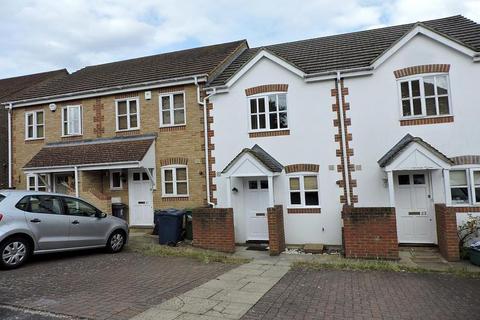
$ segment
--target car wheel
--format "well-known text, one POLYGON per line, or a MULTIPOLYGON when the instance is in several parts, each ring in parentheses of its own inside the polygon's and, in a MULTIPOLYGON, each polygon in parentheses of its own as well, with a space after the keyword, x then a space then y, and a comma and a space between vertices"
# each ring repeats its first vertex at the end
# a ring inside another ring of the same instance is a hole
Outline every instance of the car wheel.
POLYGON ((125 244, 126 237, 124 232, 118 230, 113 232, 109 238, 107 245, 107 250, 112 253, 116 253, 121 251, 123 248, 125 244))
POLYGON ((14 269, 19 267, 25 263, 28 259, 30 255, 30 246, 28 242, 24 239, 20 237, 14 237, 4 241, 0 245, 0 267, 3 269, 14 269))

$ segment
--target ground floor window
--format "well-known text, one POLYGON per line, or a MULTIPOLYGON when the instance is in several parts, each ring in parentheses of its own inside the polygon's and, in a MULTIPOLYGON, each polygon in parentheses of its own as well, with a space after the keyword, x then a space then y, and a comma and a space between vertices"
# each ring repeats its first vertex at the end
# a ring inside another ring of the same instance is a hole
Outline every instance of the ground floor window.
POLYGON ((120 171, 110 171, 110 189, 113 190, 119 190, 123 189, 122 174, 122 172, 120 171))
POLYGON ((472 169, 452 170, 450 172, 450 180, 451 196, 452 204, 457 205, 480 204, 480 168, 470 168, 472 169))
POLYGON ((162 168, 162 196, 166 197, 175 196, 188 196, 188 170, 187 166, 167 166, 162 168))
POLYGON ((319 207, 319 199, 318 176, 316 175, 303 175, 299 176, 289 176, 289 199, 291 207, 319 207))
POLYGON ((49 175, 47 174, 37 174, 39 175, 34 174, 31 174, 27 175, 27 189, 33 191, 41 191, 45 192, 49 191, 48 189, 49 179, 49 175))

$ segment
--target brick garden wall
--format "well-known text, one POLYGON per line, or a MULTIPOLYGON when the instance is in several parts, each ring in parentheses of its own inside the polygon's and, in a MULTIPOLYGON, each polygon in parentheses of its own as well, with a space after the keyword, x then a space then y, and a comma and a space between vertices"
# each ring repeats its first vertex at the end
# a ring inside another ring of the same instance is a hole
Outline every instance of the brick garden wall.
POLYGON ((457 232, 456 212, 450 207, 448 207, 444 204, 435 204, 435 209, 437 228, 438 245, 441 255, 448 261, 459 261, 459 240, 457 232))
POLYGON ((234 233, 233 210, 232 208, 197 208, 192 211, 193 223, 193 245, 197 247, 230 253, 235 252, 235 238, 234 233))
POLYGON ((268 225, 269 239, 270 255, 274 256, 278 255, 285 250, 285 236, 283 214, 283 206, 277 205, 272 208, 267 208, 268 225))
POLYGON ((344 242, 343 241, 345 256, 349 258, 386 259, 391 260, 395 260, 399 259, 395 209, 388 207, 358 207, 344 206, 342 214, 344 222, 343 234, 344 242))

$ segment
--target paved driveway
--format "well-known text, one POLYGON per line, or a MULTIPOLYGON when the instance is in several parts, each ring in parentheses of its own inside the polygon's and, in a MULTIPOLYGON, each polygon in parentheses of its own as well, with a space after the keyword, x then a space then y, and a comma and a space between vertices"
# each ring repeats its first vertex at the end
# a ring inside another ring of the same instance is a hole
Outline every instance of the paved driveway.
POLYGON ((16 306, 55 313, 93 319, 127 319, 149 308, 206 282, 233 268, 233 266, 213 263, 205 264, 190 259, 174 258, 148 257, 130 252, 124 252, 117 254, 106 254, 100 251, 92 252, 87 252, 38 256, 30 263, 19 269, 10 271, 0 271, 0 304, 16 306))
POLYGON ((480 319, 480 279, 457 278, 452 276, 429 274, 415 274, 380 272, 336 271, 332 270, 316 271, 293 270, 287 273, 242 319, 400 319, 480 319))

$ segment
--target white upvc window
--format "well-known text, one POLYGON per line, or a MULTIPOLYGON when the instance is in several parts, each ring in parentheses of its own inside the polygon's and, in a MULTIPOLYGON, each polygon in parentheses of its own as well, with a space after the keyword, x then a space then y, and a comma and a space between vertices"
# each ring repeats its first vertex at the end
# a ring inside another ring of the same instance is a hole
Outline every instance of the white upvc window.
POLYGON ((271 94, 253 96, 248 98, 249 117, 250 129, 252 131, 271 131, 288 129, 287 110, 287 97, 286 93, 269 93, 271 94))
POLYGON ((49 191, 48 185, 50 182, 50 178, 48 174, 38 174, 40 175, 34 174, 27 174, 26 177, 27 186, 27 190, 36 191, 41 191, 45 192, 49 191))
POLYGON ((480 204, 480 167, 471 168, 450 170, 450 181, 451 199, 453 205, 476 205, 480 204))
POLYGON ((82 108, 79 104, 74 106, 67 106, 62 108, 62 136, 80 135, 82 134, 82 108))
POLYGON ((110 189, 113 190, 121 190, 123 189, 122 172, 123 171, 110 171, 110 189))
POLYGON ((116 100, 116 130, 119 131, 135 130, 140 129, 140 121, 139 100, 137 96, 136 98, 120 99, 116 100))
POLYGON ((450 90, 448 74, 427 74, 398 80, 400 100, 402 118, 416 118, 427 117, 446 116, 451 115, 450 90))
POLYGON ((185 96, 184 92, 174 92, 176 93, 162 94, 159 97, 160 127, 174 126, 185 125, 186 123, 185 100, 185 96))
POLYGON ((162 167, 162 197, 188 197, 189 192, 188 185, 188 170, 187 166, 181 165, 175 165, 169 166, 162 167))
POLYGON ((295 207, 320 207, 319 196, 318 175, 314 174, 303 174, 301 175, 292 175, 288 176, 289 184, 289 206, 294 208, 295 207))
POLYGON ((480 168, 479 168, 475 170, 471 170, 472 191, 473 196, 472 197, 474 204, 480 204, 480 168))
POLYGON ((25 112, 25 140, 39 139, 43 139, 45 135, 45 127, 44 110, 39 110, 37 111, 25 112))

